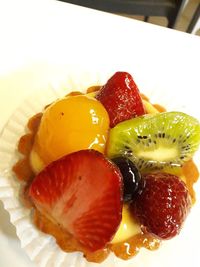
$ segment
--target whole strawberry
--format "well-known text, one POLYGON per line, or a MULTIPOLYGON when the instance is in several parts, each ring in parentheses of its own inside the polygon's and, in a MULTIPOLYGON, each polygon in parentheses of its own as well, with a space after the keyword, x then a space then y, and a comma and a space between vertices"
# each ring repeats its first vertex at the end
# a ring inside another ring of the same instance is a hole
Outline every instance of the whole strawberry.
POLYGON ((116 72, 107 82, 100 90, 95 97, 104 105, 109 115, 110 119, 110 127, 113 127, 120 122, 126 120, 131 119, 131 118, 145 114, 145 110, 142 101, 138 88, 130 74, 126 72, 116 72))
POLYGON ((131 207, 133 213, 137 217, 141 224, 145 227, 147 231, 157 236, 162 239, 169 239, 173 237, 179 233, 184 222, 187 216, 191 206, 191 200, 187 189, 183 181, 182 181, 176 176, 166 173, 152 173, 143 175, 145 185, 143 191, 138 194, 131 207))

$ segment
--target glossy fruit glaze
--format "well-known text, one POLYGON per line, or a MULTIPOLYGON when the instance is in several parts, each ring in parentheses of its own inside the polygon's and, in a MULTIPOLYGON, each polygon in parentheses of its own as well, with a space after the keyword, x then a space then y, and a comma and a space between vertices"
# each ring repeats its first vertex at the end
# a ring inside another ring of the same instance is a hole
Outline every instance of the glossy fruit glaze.
MULTIPOLYGON (((78 251, 82 251, 88 261, 97 262, 102 262, 109 255, 110 251, 114 252, 116 256, 122 259, 128 259, 137 254, 141 247, 151 250, 156 250, 159 246, 161 241, 153 236, 145 232, 144 228, 142 233, 137 235, 123 242, 114 244, 110 244, 105 248, 92 253, 88 251, 79 243, 68 233, 62 229, 57 225, 51 222, 36 210, 34 210, 34 222, 39 229, 44 232, 50 234, 55 237, 56 241, 61 248, 63 250, 67 252, 78 251)), ((13 168, 13 172, 14 171, 19 180, 24 181, 21 190, 21 199, 26 207, 32 208, 32 204, 27 196, 27 192, 30 184, 35 174, 33 173, 29 163, 29 157, 35 138, 35 134, 36 134, 41 120, 42 114, 40 113, 34 116, 29 120, 28 125, 29 133, 21 137, 18 146, 18 151, 24 155, 24 158, 18 161, 13 168)), ((185 182, 187 186, 192 199, 193 203, 195 202, 195 193, 193 187, 194 183, 198 180, 199 173, 197 167, 191 159, 180 169, 178 174, 184 177, 185 182)), ((88 92, 90 93, 99 89, 98 85, 93 87, 89 88, 88 92)), ((154 106, 161 112, 165 110, 162 106, 158 105, 154 106)), ((80 94, 79 91, 69 95, 75 95, 80 94)), ((142 96, 143 99, 148 100, 145 96, 142 96)))
POLYGON ((83 149, 94 149, 102 153, 104 152, 109 126, 109 117, 104 107, 100 102, 93 98, 80 95, 73 96, 67 96, 54 102, 53 104, 46 108, 41 120, 40 126, 37 132, 33 147, 33 149, 40 157, 44 163, 44 165, 48 165, 51 162, 67 154, 83 149))

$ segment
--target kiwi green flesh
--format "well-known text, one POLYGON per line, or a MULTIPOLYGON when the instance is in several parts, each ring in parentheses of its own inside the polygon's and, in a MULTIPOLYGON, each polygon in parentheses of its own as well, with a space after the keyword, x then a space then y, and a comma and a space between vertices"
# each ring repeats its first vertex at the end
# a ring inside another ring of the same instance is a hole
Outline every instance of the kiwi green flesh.
POLYGON ((162 169, 166 167, 171 167, 171 168, 180 166, 185 162, 192 158, 198 148, 200 141, 200 125, 198 120, 184 113, 183 112, 172 112, 166 112, 155 114, 150 114, 142 116, 129 120, 120 123, 111 129, 107 149, 107 157, 112 158, 118 156, 125 156, 132 160, 140 170, 149 169, 162 169))

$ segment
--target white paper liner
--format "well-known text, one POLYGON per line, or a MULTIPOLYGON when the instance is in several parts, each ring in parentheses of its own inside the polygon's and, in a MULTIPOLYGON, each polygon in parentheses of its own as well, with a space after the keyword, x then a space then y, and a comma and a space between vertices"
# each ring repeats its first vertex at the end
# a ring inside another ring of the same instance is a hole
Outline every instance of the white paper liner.
MULTIPOLYGON (((100 84, 104 84, 106 76, 92 75, 88 73, 84 73, 78 77, 70 74, 64 83, 60 81, 56 82, 56 81, 46 88, 39 91, 22 104, 14 113, 5 127, 0 138, 0 199, 3 201, 5 209, 9 212, 11 222, 15 225, 17 234, 21 242, 21 246, 26 252, 32 261, 41 267, 84 267, 135 267, 146 266, 147 261, 152 267, 150 253, 157 254, 159 260, 160 257, 159 250, 155 252, 150 252, 142 248, 138 255, 132 259, 127 261, 124 261, 116 257, 111 253, 110 255, 103 263, 99 264, 87 262, 81 253, 66 253, 61 250, 56 243, 54 238, 37 230, 31 221, 30 210, 22 206, 18 199, 18 195, 20 186, 11 169, 14 164, 20 156, 17 150, 17 144, 19 139, 26 131, 25 126, 29 118, 42 110, 44 106, 50 103, 56 99, 63 96, 71 91, 76 91, 85 90, 88 86, 100 84)), ((148 95, 153 101, 158 102, 172 110, 173 110, 176 105, 176 110, 188 112, 184 106, 177 105, 176 101, 172 103, 170 94, 165 93, 165 98, 163 98, 163 92, 156 92, 153 90, 146 90, 144 93, 148 95)), ((197 162, 198 166, 200 161, 196 155, 197 162)), ((108 74, 106 78, 110 78, 108 74)))

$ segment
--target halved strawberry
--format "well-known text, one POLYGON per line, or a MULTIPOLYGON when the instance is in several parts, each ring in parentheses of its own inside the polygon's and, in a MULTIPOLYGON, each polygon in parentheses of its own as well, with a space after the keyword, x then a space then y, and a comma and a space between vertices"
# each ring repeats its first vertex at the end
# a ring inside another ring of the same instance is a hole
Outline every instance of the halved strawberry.
POLYGON ((137 116, 144 115, 145 113, 145 109, 143 105, 142 100, 138 88, 130 74, 126 72, 116 72, 99 91, 95 97, 103 104, 107 111, 109 115, 110 119, 110 127, 113 127, 120 122, 126 120, 130 119, 137 116))
POLYGON ((117 229, 121 221, 122 203, 122 179, 120 171, 115 165, 105 158, 103 154, 93 150, 82 150, 65 156, 49 165, 40 173, 34 179, 30 187, 29 194, 37 209, 49 218, 60 225, 69 232, 82 244, 91 251, 94 251, 104 247, 111 240, 117 229))

